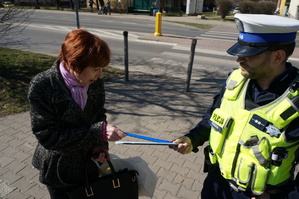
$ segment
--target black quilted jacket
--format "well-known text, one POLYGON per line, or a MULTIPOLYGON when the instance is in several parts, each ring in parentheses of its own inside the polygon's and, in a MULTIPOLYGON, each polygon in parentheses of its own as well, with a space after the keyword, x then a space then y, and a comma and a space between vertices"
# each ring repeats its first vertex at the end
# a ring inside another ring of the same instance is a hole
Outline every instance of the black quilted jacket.
POLYGON ((40 171, 40 181, 45 184, 55 187, 66 187, 81 184, 85 181, 85 167, 87 164, 87 169, 90 176, 94 177, 98 177, 98 171, 96 166, 90 159, 93 147, 100 146, 108 147, 108 143, 100 140, 102 133, 102 124, 106 119, 104 106, 105 98, 104 84, 100 79, 89 86, 87 103, 84 111, 80 108, 72 98, 71 94, 66 86, 62 77, 59 71, 59 61, 56 61, 50 69, 39 74, 33 78, 30 84, 28 96, 30 103, 30 111, 32 130, 38 141, 38 144, 35 151, 32 162, 35 168, 40 171))

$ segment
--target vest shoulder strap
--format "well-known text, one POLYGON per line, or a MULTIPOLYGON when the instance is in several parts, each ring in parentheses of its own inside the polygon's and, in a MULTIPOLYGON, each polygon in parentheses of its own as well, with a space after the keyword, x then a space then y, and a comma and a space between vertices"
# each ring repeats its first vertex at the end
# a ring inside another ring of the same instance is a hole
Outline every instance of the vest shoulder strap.
POLYGON ((285 120, 287 119, 297 112, 299 112, 299 74, 297 74, 297 76, 293 82, 291 84, 289 88, 290 95, 290 99, 289 99, 291 106, 280 115, 281 118, 285 120))
POLYGON ((230 90, 235 88, 239 86, 246 78, 242 76, 240 72, 242 71, 239 69, 237 69, 233 71, 230 75, 226 82, 226 89, 229 89, 230 90))
POLYGON ((224 94, 224 97, 227 99, 232 100, 236 100, 242 88, 244 83, 246 82, 247 78, 246 78, 241 75, 241 71, 242 70, 239 69, 235 70, 231 73, 226 82, 226 90, 224 94))

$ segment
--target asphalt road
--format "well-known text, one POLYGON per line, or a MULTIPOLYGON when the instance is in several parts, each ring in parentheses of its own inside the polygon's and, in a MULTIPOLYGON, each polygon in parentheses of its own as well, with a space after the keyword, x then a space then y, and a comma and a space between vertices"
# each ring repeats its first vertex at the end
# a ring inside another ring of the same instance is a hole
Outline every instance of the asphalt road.
MULTIPOLYGON (((193 71, 195 75, 204 70, 212 72, 214 71, 226 73, 230 72, 233 67, 237 67, 235 60, 237 59, 227 54, 226 50, 236 42, 238 34, 234 23, 208 20, 199 20, 196 16, 186 17, 163 17, 162 26, 163 37, 154 37, 155 27, 155 17, 151 16, 139 15, 118 14, 114 13, 110 16, 93 13, 79 12, 79 20, 81 27, 86 29, 104 39, 109 45, 111 49, 112 55, 111 65, 119 68, 124 68, 124 41, 123 32, 128 31, 129 66, 131 70, 146 72, 152 70, 151 66, 158 65, 160 72, 164 70, 167 74, 171 73, 175 74, 179 73, 185 75, 190 61, 190 55, 191 39, 197 39, 197 42, 193 65, 193 71), (172 21, 183 21, 191 23, 211 24, 214 28, 210 29, 201 29, 189 26, 169 22, 172 21)), ((36 10, 32 16, 30 23, 22 33, 15 36, 13 35, 0 41, 1 46, 56 56, 59 52, 60 46, 68 32, 77 28, 76 16, 75 12, 65 11, 58 11, 36 10)), ((298 50, 291 60, 294 65, 299 65, 299 55, 298 50)))

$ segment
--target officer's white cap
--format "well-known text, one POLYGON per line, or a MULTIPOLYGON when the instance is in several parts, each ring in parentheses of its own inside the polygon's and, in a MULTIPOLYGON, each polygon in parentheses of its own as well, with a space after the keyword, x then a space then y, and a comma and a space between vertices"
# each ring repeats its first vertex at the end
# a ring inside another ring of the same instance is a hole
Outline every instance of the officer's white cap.
POLYGON ((227 51, 229 54, 234 55, 240 57, 247 57, 256 55, 261 53, 268 49, 269 47, 283 45, 291 43, 295 41, 297 32, 299 29, 299 21, 295 19, 292 19, 275 15, 251 14, 236 14, 234 18, 239 31, 239 35, 238 42, 227 51))

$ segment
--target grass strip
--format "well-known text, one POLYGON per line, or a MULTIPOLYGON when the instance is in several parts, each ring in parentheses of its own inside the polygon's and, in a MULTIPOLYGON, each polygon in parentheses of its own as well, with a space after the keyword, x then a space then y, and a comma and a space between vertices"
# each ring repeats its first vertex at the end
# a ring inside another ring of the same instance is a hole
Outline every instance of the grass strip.
MULTIPOLYGON (((46 70, 50 68, 53 64, 57 57, 42 54, 34 53, 6 48, 0 47, 0 112, 0 116, 3 116, 23 112, 29 110, 29 104, 27 99, 28 87, 31 79, 38 73, 46 70)), ((103 80, 108 81, 116 77, 124 75, 124 70, 118 69, 109 66, 103 69, 104 76, 103 80)))

